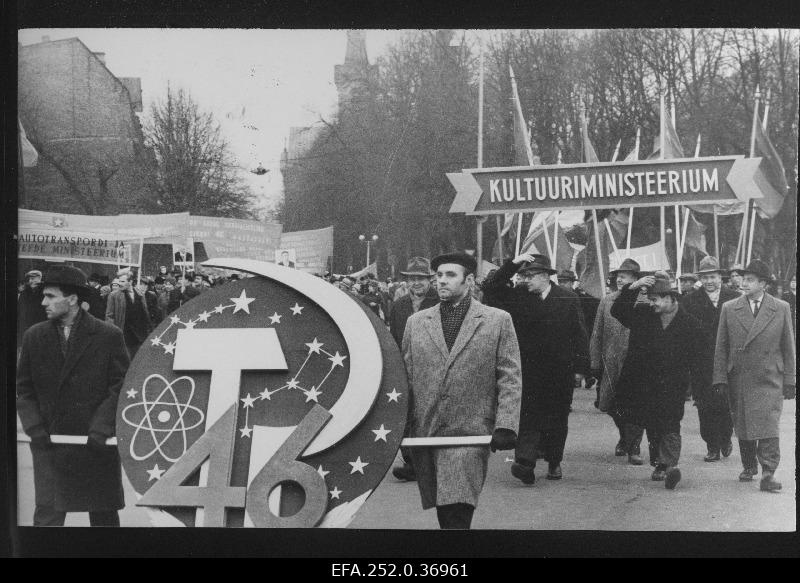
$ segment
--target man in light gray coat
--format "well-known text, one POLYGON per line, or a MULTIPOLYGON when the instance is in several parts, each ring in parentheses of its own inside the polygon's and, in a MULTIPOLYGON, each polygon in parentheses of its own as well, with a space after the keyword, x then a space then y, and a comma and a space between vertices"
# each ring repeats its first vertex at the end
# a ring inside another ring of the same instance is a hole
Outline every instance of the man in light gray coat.
POLYGON ((489 446, 415 448, 412 453, 423 509, 436 507, 440 528, 470 528, 473 513, 486 477, 489 451, 514 449, 518 430, 521 393, 521 372, 519 348, 511 316, 504 311, 486 306, 470 296, 476 265, 475 258, 463 253, 452 253, 433 258, 432 267, 436 274, 436 287, 441 303, 412 315, 407 322, 402 345, 411 391, 409 419, 411 437, 429 437, 493 435, 489 446))
POLYGON ((723 304, 717 335, 714 362, 713 387, 715 391, 727 394, 744 468, 739 477, 740 481, 751 481, 758 472, 758 462, 762 468, 761 491, 775 492, 781 489, 781 484, 773 477, 780 461, 779 438, 779 424, 784 399, 794 399, 796 391, 795 360, 795 341, 789 304, 764 292, 771 278, 768 266, 760 260, 754 260, 744 270, 741 286, 744 295, 723 304))

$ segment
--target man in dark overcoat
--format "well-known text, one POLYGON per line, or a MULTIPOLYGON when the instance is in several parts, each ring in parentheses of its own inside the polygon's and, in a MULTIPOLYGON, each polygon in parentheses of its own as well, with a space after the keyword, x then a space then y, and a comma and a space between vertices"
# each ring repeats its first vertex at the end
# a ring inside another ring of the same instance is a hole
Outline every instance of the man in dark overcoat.
POLYGON ((715 462, 730 455, 732 451, 731 439, 733 428, 727 397, 723 392, 714 390, 712 385, 714 349, 721 310, 724 303, 740 296, 737 292, 722 286, 722 271, 716 258, 708 255, 701 262, 697 274, 701 281, 702 287, 683 296, 681 303, 685 310, 699 321, 705 332, 704 338, 708 342, 704 355, 702 385, 692 387, 692 393, 698 412, 701 436, 707 446, 706 462, 715 462))
POLYGON ((139 348, 153 328, 152 322, 146 297, 133 285, 131 273, 124 273, 119 276, 120 289, 111 292, 107 298, 106 321, 122 330, 130 358, 134 357, 139 348))
POLYGON ((593 296, 581 288, 580 286, 576 287, 577 276, 572 270, 561 270, 557 275, 557 280, 560 287, 573 292, 578 296, 582 311, 587 332, 589 332, 593 329, 595 320, 600 302, 600 299, 593 296))
POLYGON ((674 489, 682 477, 678 466, 681 447, 680 423, 683 418, 686 392, 690 382, 698 383, 702 377, 703 351, 707 345, 699 322, 680 306, 677 290, 671 289, 668 273, 657 271, 654 276, 646 276, 623 287, 611 308, 611 314, 630 330, 628 350, 619 380, 615 399, 618 412, 627 421, 646 427, 649 439, 658 445, 658 461, 651 477, 654 481, 665 481, 666 489, 674 489), (635 303, 642 287, 646 288, 649 303, 635 303))
POLYGON ((71 266, 54 266, 45 275, 43 300, 48 320, 34 326, 24 334, 17 376, 17 409, 24 431, 31 439, 35 493, 34 526, 62 526, 67 512, 89 512, 90 524, 94 526, 119 526, 118 510, 124 506, 120 461, 116 448, 105 445, 106 439, 114 435, 117 400, 129 362, 122 332, 80 308, 80 301, 87 289, 83 272, 71 266), (88 436, 87 445, 54 445, 49 438, 53 434, 88 436))
POLYGON ((574 386, 579 385, 589 370, 588 338, 579 301, 577 295, 554 284, 549 278, 557 271, 551 268, 549 258, 543 255, 524 253, 505 263, 484 286, 484 300, 487 304, 508 311, 512 317, 520 348, 523 385, 519 437, 511 470, 513 475, 528 485, 534 483, 537 451, 542 451, 544 459, 548 462, 548 479, 555 480, 562 478, 561 463, 568 431, 568 419, 574 386), (512 288, 507 284, 516 272, 523 285, 512 288))
MULTIPOLYGON (((439 301, 438 295, 431 285, 431 280, 434 274, 430 270, 430 263, 428 259, 423 257, 412 257, 408 262, 406 271, 399 272, 407 278, 408 293, 393 303, 389 313, 388 320, 390 331, 398 346, 402 348, 402 341, 407 321, 410 316, 419 311, 435 306, 439 301)), ((395 478, 402 481, 412 481, 416 479, 411 454, 408 448, 400 448, 404 464, 393 468, 392 473, 395 478)))
POLYGON ((744 269, 741 286, 744 295, 723 305, 716 341, 713 382, 717 390, 727 393, 744 468, 739 477, 740 481, 751 481, 758 472, 758 463, 762 468, 761 491, 772 492, 780 490, 782 485, 773 478, 780 460, 779 437, 779 425, 784 399, 794 399, 796 392, 796 363, 795 340, 789 304, 764 292, 771 278, 769 267, 761 260, 754 260, 744 269))

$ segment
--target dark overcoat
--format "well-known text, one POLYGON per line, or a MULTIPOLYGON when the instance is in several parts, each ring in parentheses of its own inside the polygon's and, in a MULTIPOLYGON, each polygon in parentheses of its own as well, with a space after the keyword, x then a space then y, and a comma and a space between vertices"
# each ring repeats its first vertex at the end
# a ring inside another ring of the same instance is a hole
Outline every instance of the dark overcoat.
POLYGON ((590 341, 591 369, 603 370, 598 392, 598 407, 602 412, 612 413, 616 387, 628 349, 629 330, 610 314, 614 301, 619 295, 618 291, 605 296, 601 301, 598 308, 590 341))
MULTIPOLYGON (((510 316, 502 311, 483 305, 473 298, 452 348, 448 350, 442 329, 440 305, 417 312, 408 319, 402 344, 402 348, 411 391, 408 433, 412 437, 490 435, 497 427, 518 431, 521 382, 518 344, 510 316)), ((489 447, 475 447, 414 448, 412 455, 423 508, 458 503, 476 505, 485 480, 488 466, 489 447)))
POLYGON ((757 316, 753 316, 748 300, 744 295, 723 305, 717 334, 714 364, 713 383, 726 383, 728 387, 728 397, 737 437, 743 441, 779 437, 779 424, 783 403, 783 385, 795 386, 796 381, 795 340, 789 304, 766 293, 757 316))
POLYGON ((703 352, 702 373, 701 385, 692 385, 692 394, 698 407, 713 407, 718 405, 712 391, 712 384, 714 349, 722 306, 726 302, 737 298, 741 295, 725 287, 721 287, 717 307, 714 306, 704 288, 700 288, 689 293, 682 297, 681 303, 685 310, 699 321, 705 333, 704 338, 707 344, 703 352))
POLYGON ((45 310, 42 304, 43 298, 43 285, 32 288, 27 284, 19 296, 17 302, 17 348, 21 345, 22 338, 25 331, 32 326, 37 323, 45 321, 47 317, 45 310))
MULTIPOLYGON (((406 295, 393 302, 389 313, 388 322, 391 333, 398 345, 401 346, 405 328, 408 318, 415 313, 413 309, 412 300, 410 294, 406 295)), ((422 301, 418 311, 426 309, 435 306, 439 301, 438 295, 432 285, 428 292, 422 301)))
POLYGON ((679 431, 680 422, 683 417, 686 391, 691 383, 699 384, 702 377, 703 353, 708 344, 699 322, 679 305, 678 310, 666 329, 662 328, 661 317, 646 303, 635 303, 640 289, 632 289, 628 283, 622 289, 612 305, 611 314, 630 330, 627 353, 617 385, 615 400, 615 408, 625 420, 654 429, 662 433, 679 431))
MULTIPOLYGON (((44 430, 51 435, 59 434, 86 436, 92 431, 107 437, 115 435, 116 410, 118 397, 129 362, 121 330, 84 312, 71 334, 67 356, 62 355, 57 324, 48 320, 34 326, 24 334, 17 375, 17 410, 25 432, 30 435, 44 430)), ((48 449, 32 448, 35 476, 36 504, 53 507, 62 512, 117 510, 124 506, 120 461, 116 448, 109 447, 108 454, 98 454, 81 445, 55 445, 48 449)))
POLYGON ((521 430, 539 429, 562 423, 572 401, 574 373, 589 374, 589 358, 588 339, 578 295, 551 283, 550 292, 544 301, 524 288, 509 288, 508 283, 518 266, 508 261, 483 285, 484 301, 488 304, 511 313, 519 344, 522 368, 523 387, 520 423, 521 430))

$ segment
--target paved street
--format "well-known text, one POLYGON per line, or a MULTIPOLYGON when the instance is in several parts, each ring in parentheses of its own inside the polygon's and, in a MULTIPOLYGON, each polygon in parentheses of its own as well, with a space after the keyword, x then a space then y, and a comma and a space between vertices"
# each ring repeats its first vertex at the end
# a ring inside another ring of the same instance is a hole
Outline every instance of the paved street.
MULTIPOLYGON (((616 431, 610 419, 593 408, 594 391, 576 390, 561 481, 545 481, 546 463, 537 467, 537 480, 534 486, 524 486, 509 474, 508 452, 499 452, 491 456, 489 475, 473 523, 475 529, 700 531, 792 531, 796 529, 795 437, 796 401, 785 401, 781 425, 781 444, 782 458, 777 477, 783 484, 782 492, 775 494, 759 492, 758 481, 742 484, 736 479, 741 469, 738 447, 727 461, 704 463, 705 446, 700 437, 696 409, 688 402, 682 427, 683 446, 680 466, 684 477, 674 492, 665 490, 663 484, 650 481, 651 466, 630 467, 626 459, 613 456, 616 431)), ((351 523, 350 528, 437 529, 435 511, 421 511, 416 483, 400 483, 388 474, 351 523)), ((20 475, 19 502, 20 524, 30 526, 33 512, 33 493, 30 455, 27 442, 18 444, 20 475)), ((121 514, 122 526, 150 526, 143 509, 130 505, 121 514)), ((67 526, 88 526, 88 517, 84 514, 69 514, 67 526)), ((130 504, 136 497, 126 479, 126 500, 130 504)))

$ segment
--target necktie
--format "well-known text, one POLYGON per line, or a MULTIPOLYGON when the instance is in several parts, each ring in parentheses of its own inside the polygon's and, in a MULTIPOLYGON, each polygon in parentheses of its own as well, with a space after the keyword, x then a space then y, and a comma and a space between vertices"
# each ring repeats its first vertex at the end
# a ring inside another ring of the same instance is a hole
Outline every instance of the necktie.
POLYGON ((754 317, 757 317, 759 310, 759 303, 761 303, 757 300, 754 301, 754 306, 753 311, 754 317))

